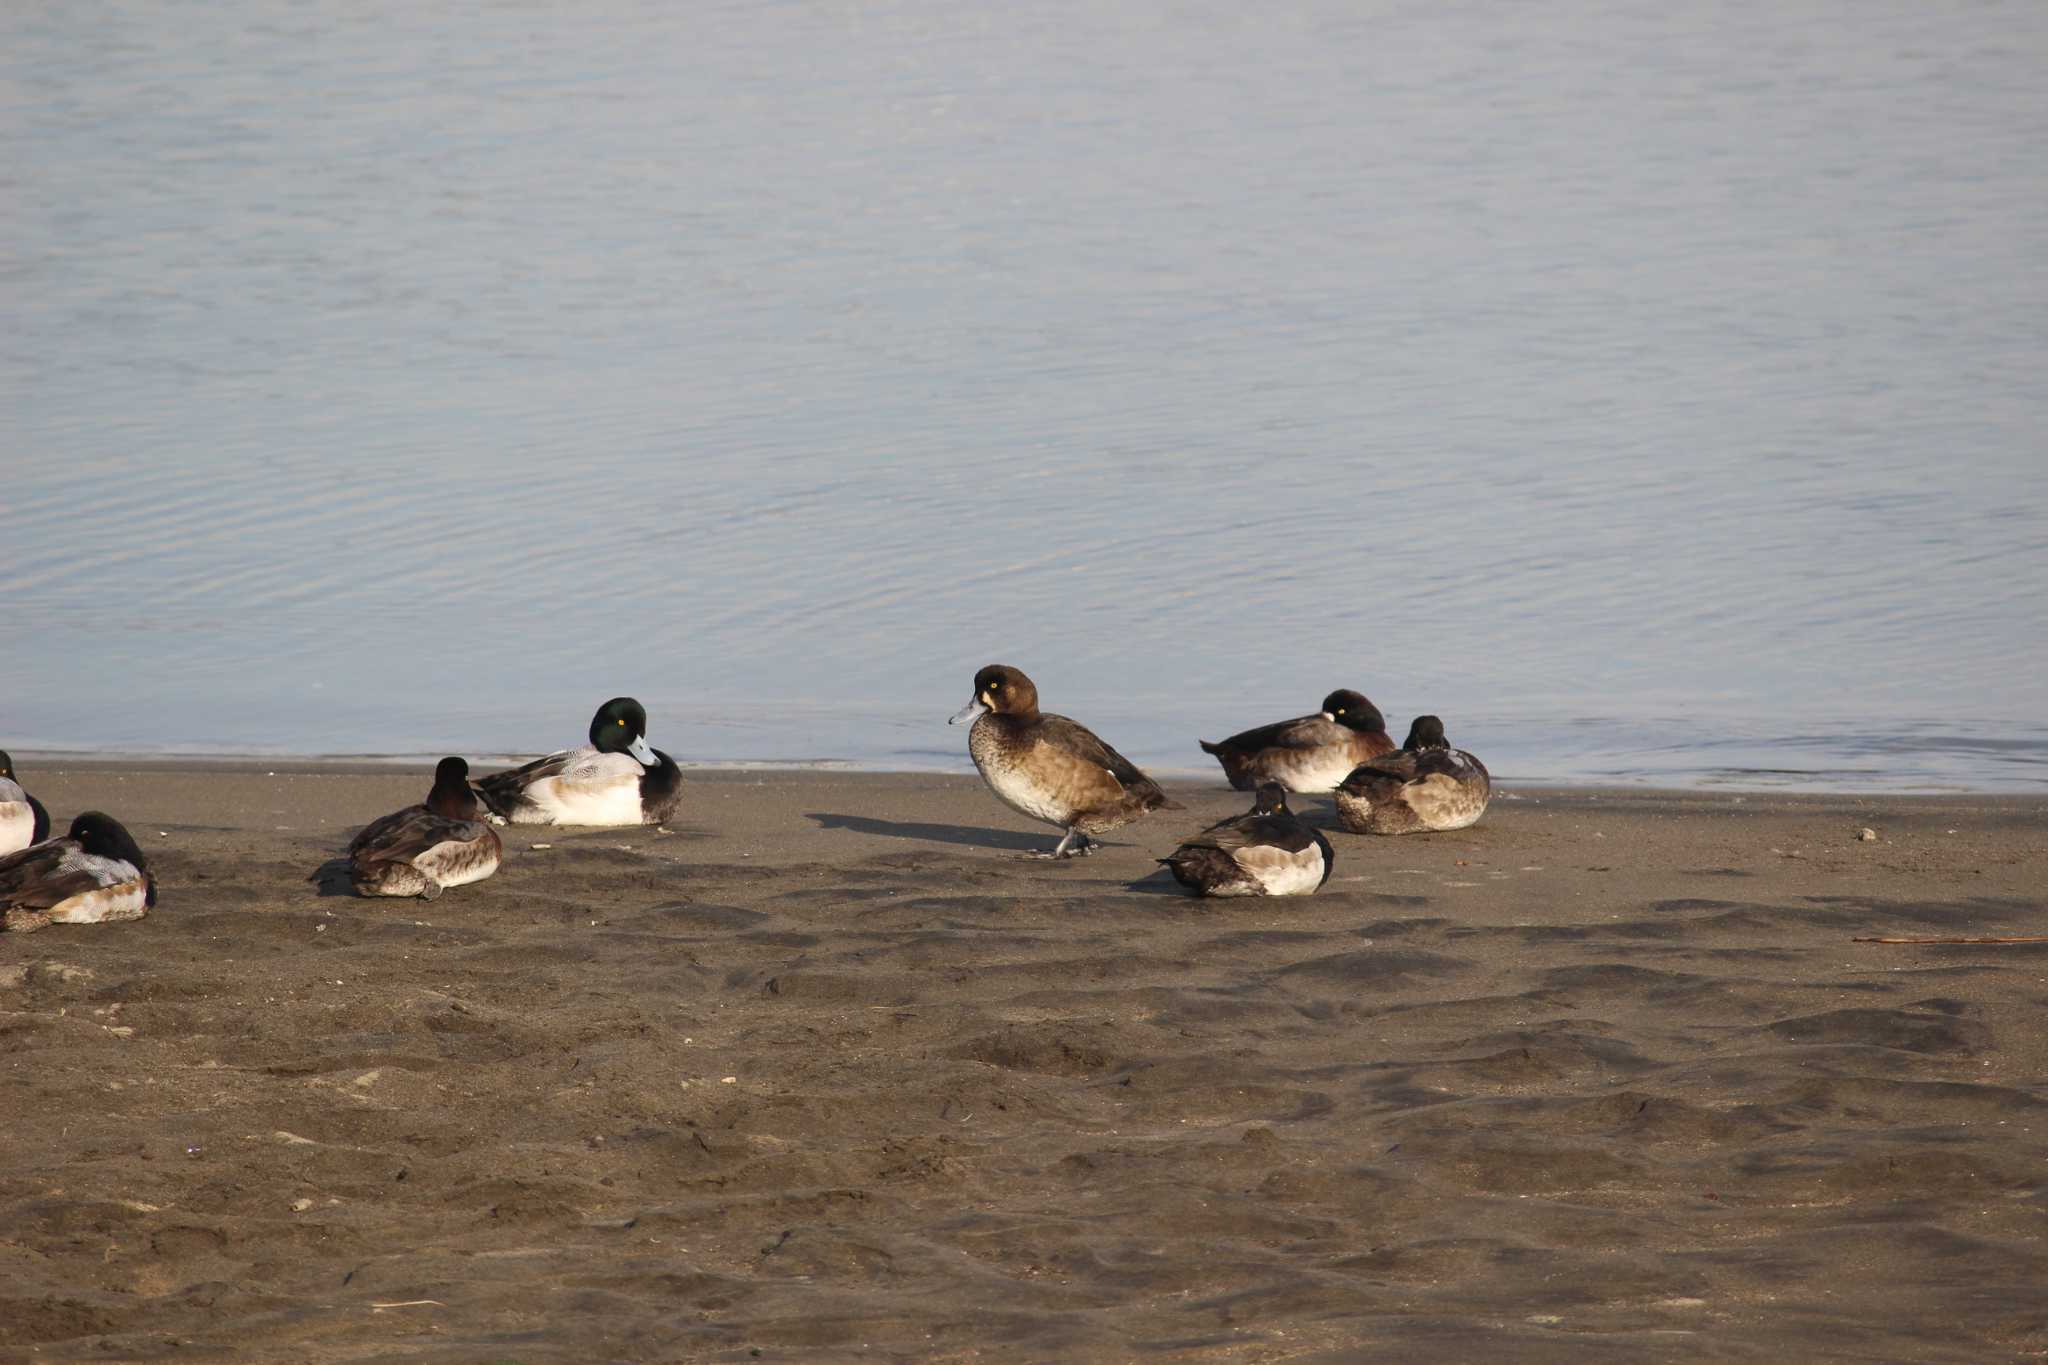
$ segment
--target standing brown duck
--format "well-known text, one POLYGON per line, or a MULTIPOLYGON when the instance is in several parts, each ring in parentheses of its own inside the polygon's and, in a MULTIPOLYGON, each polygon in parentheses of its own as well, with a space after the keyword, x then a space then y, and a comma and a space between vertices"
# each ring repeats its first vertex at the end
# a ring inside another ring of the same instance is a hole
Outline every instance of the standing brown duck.
POLYGON ((999 799, 1023 815, 1065 829, 1065 836, 1054 849, 1032 855, 1060 858, 1093 852, 1099 843, 1090 836, 1116 829, 1158 809, 1176 809, 1156 783, 1080 723, 1066 717, 1040 711, 1036 686, 1019 668, 991 664, 976 673, 973 699, 949 720, 953 725, 973 719, 969 748, 976 766, 999 799))
POLYGON ((1217 757, 1234 789, 1251 790, 1269 780, 1297 793, 1331 792, 1357 765, 1395 748, 1381 712, 1361 693, 1341 688, 1325 697, 1320 712, 1244 731, 1218 743, 1199 741, 1201 749, 1217 757))

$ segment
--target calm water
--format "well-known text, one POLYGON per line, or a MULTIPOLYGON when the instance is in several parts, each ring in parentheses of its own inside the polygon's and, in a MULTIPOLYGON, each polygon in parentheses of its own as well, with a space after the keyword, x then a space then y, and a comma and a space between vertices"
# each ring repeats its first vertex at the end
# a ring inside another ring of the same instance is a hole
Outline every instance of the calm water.
POLYGON ((943 725, 982 662, 1008 661, 1143 764, 1197 768, 1194 740, 1309 709, 1334 685, 1361 687, 1400 725, 1426 709, 1508 776, 1754 785, 2041 789, 2048 765, 2048 7, 2035 3, 1405 5, 766 4, 74 6, 0 6, 0 399, 0 746, 39 749, 487 754, 573 742, 599 699, 630 691, 651 705, 656 741, 683 757, 965 767, 964 735, 943 725))

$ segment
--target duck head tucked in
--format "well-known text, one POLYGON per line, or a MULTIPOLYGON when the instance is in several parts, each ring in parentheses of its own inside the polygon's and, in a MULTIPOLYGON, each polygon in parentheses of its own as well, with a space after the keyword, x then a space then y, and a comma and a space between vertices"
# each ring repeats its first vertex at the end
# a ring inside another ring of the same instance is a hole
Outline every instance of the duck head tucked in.
POLYGON ((0 926, 11 932, 29 932, 54 924, 93 924, 139 919, 156 903, 156 885, 138 846, 119 821, 100 811, 86 811, 74 818, 67 837, 49 840, 0 858, 0 926))
POLYGON ((1337 689, 1326 695, 1318 712, 1245 730, 1220 742, 1198 741, 1202 750, 1216 757, 1233 789, 1252 791, 1262 782, 1273 781, 1295 792, 1318 792, 1332 790, 1358 763, 1394 748, 1393 738, 1386 733, 1384 715, 1367 697, 1352 689, 1337 689))
POLYGON ((1275 781, 1258 785, 1252 809, 1244 815, 1222 820, 1182 843, 1170 857, 1158 860, 1171 870, 1174 879, 1197 895, 1222 897, 1312 894, 1328 881, 1334 866, 1334 854, 1326 838, 1287 810, 1285 788, 1275 781))
POLYGON ((619 697, 606 701, 593 718, 589 733, 590 743, 600 752, 629 754, 644 767, 653 767, 660 763, 652 748, 646 741, 647 715, 641 704, 631 697, 619 697))
POLYGON ((1352 730, 1363 732, 1382 732, 1386 728, 1383 714, 1369 699, 1354 690, 1340 689, 1329 694, 1322 703, 1322 712, 1329 719, 1352 730))
MULTIPOLYGON (((147 874, 147 863, 137 844, 122 825, 111 816, 99 811, 86 811, 74 818, 68 836, 77 842, 84 853, 119 863, 127 863, 139 873, 147 874)), ((152 879, 148 888, 148 904, 155 904, 155 887, 152 879)))
POLYGON ((949 724, 958 724, 977 719, 984 714, 993 713, 1027 718, 1038 713, 1038 694, 1035 685, 1020 669, 1006 665, 990 665, 978 670, 973 684, 974 694, 970 702, 950 718, 949 724))

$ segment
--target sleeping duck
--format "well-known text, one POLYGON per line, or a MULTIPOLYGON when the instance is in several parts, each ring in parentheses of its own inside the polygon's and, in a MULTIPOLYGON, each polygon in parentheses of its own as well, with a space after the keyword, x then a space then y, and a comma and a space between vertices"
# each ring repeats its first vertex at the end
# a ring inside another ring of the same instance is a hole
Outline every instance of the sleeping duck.
POLYGON ((1202 896, 1311 895, 1327 881, 1334 867, 1334 851, 1323 834, 1305 824, 1287 808, 1285 791, 1278 783, 1266 782, 1259 787, 1250 813, 1221 821, 1181 845, 1172 856, 1160 860, 1180 883, 1202 896))
POLYGON ((424 802, 382 817, 363 828, 348 845, 350 879, 357 893, 364 896, 414 896, 432 900, 445 888, 480 881, 498 870, 502 846, 496 831, 482 820, 476 796, 468 784, 468 765, 461 757, 446 757, 437 766, 433 786, 424 802))
POLYGON ((1250 790, 1269 780, 1297 793, 1330 791, 1361 762, 1395 748, 1380 711, 1359 692, 1341 688, 1325 697, 1321 712, 1248 730, 1218 743, 1199 741, 1201 749, 1217 757, 1233 789, 1250 790))
POLYGON ((973 719, 968 748, 976 766, 998 798, 1023 815, 1066 830, 1057 847, 1031 856, 1061 858, 1090 853, 1099 845, 1091 836, 1121 827, 1156 809, 1179 809, 1152 780, 1086 728, 1068 718, 1039 711, 1036 685, 1014 666, 990 665, 976 673, 973 699, 949 720, 952 725, 973 719))
POLYGON ((49 840, 0 858, 0 926, 11 932, 30 932, 54 923, 85 924, 141 919, 156 902, 156 886, 140 850, 123 826, 105 813, 90 811, 76 816, 66 837, 49 840))
POLYGON ((680 769, 669 755, 646 744, 646 711, 635 699, 620 696, 604 703, 591 721, 588 746, 554 753, 518 768, 485 777, 475 784, 479 795, 494 814, 513 824, 596 826, 659 824, 671 817, 680 801, 680 769))
POLYGON ((49 839, 50 824, 47 810, 19 784, 12 768, 11 757, 4 751, 0 751, 0 854, 11 853, 49 839))
POLYGON ((1370 760, 1356 768, 1336 789, 1335 804, 1341 824, 1351 832, 1391 835, 1465 828, 1478 820, 1489 802, 1491 780, 1485 767, 1471 753, 1449 747, 1441 720, 1433 715, 1417 716, 1401 749, 1370 760))

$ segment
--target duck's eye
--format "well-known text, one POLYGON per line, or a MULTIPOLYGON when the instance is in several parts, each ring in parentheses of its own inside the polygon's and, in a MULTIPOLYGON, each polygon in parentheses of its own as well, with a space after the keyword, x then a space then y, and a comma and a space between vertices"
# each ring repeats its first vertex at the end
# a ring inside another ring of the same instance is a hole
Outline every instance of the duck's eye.
POLYGON ((995 691, 1000 690, 1003 685, 1001 681, 995 681, 990 683, 990 690, 995 691))

